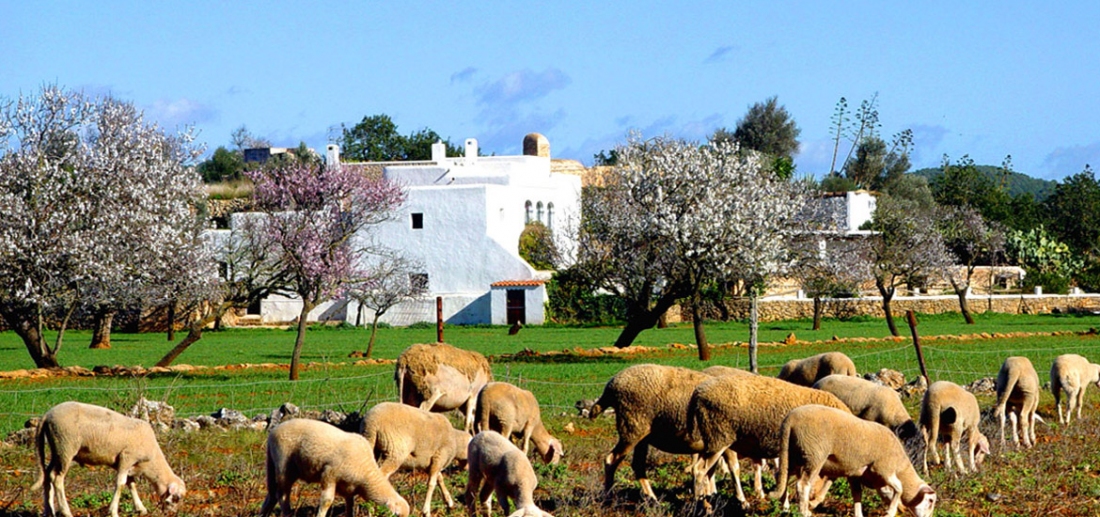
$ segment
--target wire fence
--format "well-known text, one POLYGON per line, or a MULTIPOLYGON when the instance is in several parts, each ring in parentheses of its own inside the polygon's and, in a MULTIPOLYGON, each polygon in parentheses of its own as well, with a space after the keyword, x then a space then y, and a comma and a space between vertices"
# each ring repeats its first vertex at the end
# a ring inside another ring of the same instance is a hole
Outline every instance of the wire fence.
MULTIPOLYGON (((387 368, 372 373, 342 377, 336 375, 295 381, 267 379, 234 382, 230 376, 225 381, 173 378, 101 378, 80 382, 65 382, 49 387, 30 385, 14 389, 0 389, 0 433, 6 433, 23 426, 25 421, 66 400, 78 400, 126 411, 140 398, 165 401, 176 408, 176 417, 188 418, 211 414, 219 408, 235 409, 248 416, 267 414, 289 401, 306 410, 333 410, 348 412, 364 409, 380 402, 398 400, 392 370, 387 368)), ((1050 364, 1058 355, 1073 353, 1084 355, 1094 361, 1100 360, 1100 339, 1077 339, 1044 346, 1003 349, 992 343, 966 346, 939 344, 922 347, 930 380, 949 380, 964 385, 983 378, 995 377, 1004 359, 1010 355, 1029 357, 1039 373, 1041 382, 1046 383, 1050 364)), ((551 414, 573 414, 577 400, 597 398, 610 375, 631 364, 648 360, 643 356, 624 361, 578 365, 495 363, 495 380, 510 382, 535 393, 543 409, 551 414)), ((890 368, 899 371, 912 381, 920 373, 912 343, 900 343, 893 347, 865 350, 839 345, 864 373, 890 368)), ((723 358, 727 365, 745 368, 746 355, 739 351, 723 358)), ((769 362, 760 365, 761 374, 774 375, 783 364, 769 362)), ((680 363, 691 364, 689 359, 679 358, 680 363)))

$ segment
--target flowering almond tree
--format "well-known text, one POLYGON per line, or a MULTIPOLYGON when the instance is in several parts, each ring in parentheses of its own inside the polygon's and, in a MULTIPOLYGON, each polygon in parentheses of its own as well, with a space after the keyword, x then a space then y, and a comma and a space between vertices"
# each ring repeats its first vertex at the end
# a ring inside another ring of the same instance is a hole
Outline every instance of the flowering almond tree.
POLYGON ((356 235, 390 218, 396 208, 404 202, 405 194, 398 184, 382 179, 371 179, 352 168, 316 165, 293 161, 273 167, 261 169, 246 173, 255 184, 253 196, 255 205, 263 214, 257 228, 273 255, 275 275, 282 283, 273 287, 273 292, 295 296, 301 300, 302 304, 290 368, 290 380, 297 380, 301 352, 307 326, 307 315, 320 304, 341 295, 349 282, 369 276, 363 269, 364 257, 369 251, 369 239, 356 235))
POLYGON ((614 345, 628 347, 642 330, 652 327, 661 315, 679 299, 691 297, 695 334, 701 361, 710 357, 702 322, 701 291, 707 285, 721 278, 762 279, 779 268, 787 254, 787 242, 797 223, 795 217, 804 198, 803 187, 763 172, 755 153, 740 153, 735 144, 719 141, 702 145, 669 138, 642 140, 638 134, 631 134, 626 145, 615 148, 619 160, 602 179, 601 186, 590 188, 585 199, 579 265, 603 287, 627 301, 627 324, 614 345))
POLYGON ((203 196, 200 180, 185 164, 196 156, 189 131, 172 137, 146 121, 130 104, 109 98, 89 100, 77 93, 47 85, 38 96, 20 98, 0 106, 0 314, 23 341, 36 367, 59 367, 58 354, 69 317, 77 307, 105 303, 157 302, 158 297, 185 296, 202 291, 214 267, 200 242, 201 221, 195 211, 203 196), (56 342, 48 344, 44 333, 49 325, 57 330, 56 342))
POLYGON ((422 283, 413 281, 411 274, 423 270, 423 266, 419 262, 391 251, 381 253, 367 271, 368 277, 355 282, 347 292, 348 297, 359 303, 355 326, 361 325, 364 309, 371 309, 374 313, 371 325, 371 332, 364 356, 369 360, 373 351, 379 320, 389 309, 404 301, 418 297, 425 292, 425 287, 422 283))

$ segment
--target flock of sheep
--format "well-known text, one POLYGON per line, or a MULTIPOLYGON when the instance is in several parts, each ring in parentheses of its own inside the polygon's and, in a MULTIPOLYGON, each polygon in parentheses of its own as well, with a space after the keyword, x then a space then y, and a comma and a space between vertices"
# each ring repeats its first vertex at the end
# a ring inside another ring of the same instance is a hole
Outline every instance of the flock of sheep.
MULTIPOLYGON (((850 483, 856 517, 862 517, 862 488, 874 489, 890 504, 886 515, 893 516, 903 504, 920 517, 932 515, 937 494, 917 473, 911 457, 924 456, 923 469, 927 475, 929 454, 939 464, 939 443, 945 443, 946 466, 964 473, 975 470, 989 450, 989 440, 977 429, 981 416, 975 396, 947 380, 933 383, 922 397, 919 424, 912 420, 896 391, 856 376, 855 364, 841 352, 831 352, 787 363, 776 379, 717 365, 701 371, 651 364, 629 366, 613 376, 588 412, 591 418, 613 408, 619 440, 605 459, 604 486, 610 492, 618 465, 633 451, 632 468, 645 497, 657 499, 646 474, 648 448, 692 456, 690 469, 695 497, 703 499, 716 493, 716 471, 731 469, 737 500, 747 503, 738 475, 740 457, 754 462, 754 496, 764 498, 760 471, 768 461, 777 460, 777 487, 769 496, 787 501, 789 478, 794 478, 800 512, 806 516, 823 501, 833 480, 844 476, 850 483)), ((564 453, 561 442, 549 434, 542 423, 538 403, 531 392, 492 379, 488 361, 479 354, 442 344, 410 346, 398 358, 395 373, 400 403, 380 403, 365 413, 359 433, 347 432, 323 422, 296 418, 269 430, 265 460, 267 493, 260 515, 270 515, 278 503, 284 517, 291 515, 290 490, 297 480, 322 485, 318 517, 326 515, 337 494, 345 498, 348 516, 355 515, 355 496, 381 504, 400 517, 410 514, 410 506, 388 480, 400 468, 426 470, 430 476, 422 512, 430 517, 431 501, 437 485, 449 509, 455 505, 441 473, 452 462, 465 462, 469 476, 464 501, 471 516, 480 504, 488 514, 494 493, 508 517, 551 517, 536 506, 533 496, 538 480, 527 455, 532 444, 543 461, 556 464, 564 453), (455 429, 441 412, 458 409, 464 414, 464 430, 455 429)), ((146 512, 133 483, 138 476, 148 478, 165 504, 174 505, 185 493, 184 481, 174 474, 159 447, 150 424, 101 407, 67 401, 50 409, 39 422, 35 439, 45 515, 72 515, 65 496, 65 475, 73 461, 86 465, 109 465, 118 470, 110 512, 116 517, 122 488, 128 485, 138 512, 146 512)), ((1026 357, 1009 357, 998 375, 996 408, 1002 445, 1007 412, 1015 444, 1034 445, 1040 383, 1034 367, 1026 357)), ((1052 363, 1051 384, 1061 422, 1068 424, 1075 410, 1079 419, 1087 383, 1100 384, 1100 366, 1078 355, 1061 355, 1052 363), (1061 392, 1068 396, 1068 410, 1063 414, 1061 392)))

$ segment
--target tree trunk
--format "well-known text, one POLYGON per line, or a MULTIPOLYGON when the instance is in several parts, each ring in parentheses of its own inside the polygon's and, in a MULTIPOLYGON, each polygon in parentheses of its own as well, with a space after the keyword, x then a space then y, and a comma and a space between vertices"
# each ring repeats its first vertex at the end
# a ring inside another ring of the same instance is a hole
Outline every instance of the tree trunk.
MULTIPOLYGON (((370 337, 369 336, 368 346, 365 353, 365 359, 370 359, 373 349, 375 342, 377 328, 380 315, 377 311, 373 319, 370 337)), ((360 313, 362 310, 360 307, 360 313)))
POLYGON ((89 346, 90 349, 107 349, 111 348, 110 337, 111 339, 111 328, 114 316, 117 312, 113 307, 101 307, 96 311, 93 324, 93 334, 91 342, 89 346))
MULTIPOLYGON (((362 303, 358 303, 355 325, 356 327, 360 327, 362 325, 364 306, 362 303)), ((377 322, 377 317, 376 320, 377 322)))
POLYGON ((23 305, 16 308, 5 304, 0 309, 6 323, 23 341, 34 363, 37 368, 56 368, 60 366, 56 356, 56 349, 51 350, 47 344, 38 322, 38 307, 34 305, 23 305))
POLYGON ((622 331, 613 345, 618 348, 624 348, 630 346, 639 334, 643 331, 654 327, 658 321, 661 315, 665 313, 675 302, 678 296, 666 295, 656 301, 653 308, 639 308, 628 312, 627 321, 622 331))
POLYGON ((876 281, 876 285, 882 297, 882 306, 887 323, 892 336, 900 336, 900 334, 895 323, 892 314, 891 301, 896 289, 892 287, 888 288, 880 281, 876 281))
POLYGON ((709 361, 711 357, 711 352, 706 339, 703 320, 702 301, 701 293, 697 290, 693 296, 692 305, 692 323, 700 361, 709 361))
POLYGON ((222 313, 233 304, 222 304, 202 318, 194 321, 190 324, 187 336, 163 357, 157 362, 155 366, 162 367, 168 367, 190 346, 202 338, 203 330, 206 326, 220 319, 222 313))
POLYGON ((821 326, 821 322, 823 310, 823 302, 820 296, 815 296, 813 299, 813 323, 812 330, 820 330, 821 326))
POLYGON ((305 334, 308 327, 307 317, 310 311, 314 308, 311 304, 303 302, 303 306, 298 321, 297 335, 291 359, 289 380, 295 381, 299 379, 299 371, 301 351, 304 343, 305 334))
POLYGON ((758 298, 755 288, 749 288, 750 300, 750 322, 749 329, 750 333, 749 344, 749 359, 750 371, 757 374, 759 368, 757 355, 758 349, 758 298))
POLYGON ((176 304, 174 300, 167 305, 167 341, 174 341, 175 337, 176 304))
POLYGON ((967 299, 967 293, 969 289, 969 282, 963 286, 958 283, 952 277, 951 282, 952 286, 959 300, 960 311, 966 322, 966 324, 971 325, 976 324, 969 310, 967 299))

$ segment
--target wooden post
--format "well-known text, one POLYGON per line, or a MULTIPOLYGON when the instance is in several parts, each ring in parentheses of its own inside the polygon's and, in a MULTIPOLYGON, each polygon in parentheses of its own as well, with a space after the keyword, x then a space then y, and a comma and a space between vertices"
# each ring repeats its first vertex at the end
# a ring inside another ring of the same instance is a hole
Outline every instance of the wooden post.
POLYGON ((441 343, 444 342, 443 329, 444 325, 443 320, 443 304, 441 296, 437 296, 436 300, 437 318, 437 342, 441 343))
POLYGON ((908 324, 910 328, 917 357, 921 373, 924 378, 926 385, 930 384, 930 380, 928 376, 917 330, 917 321, 914 312, 911 310, 907 310, 906 313, 908 324))

